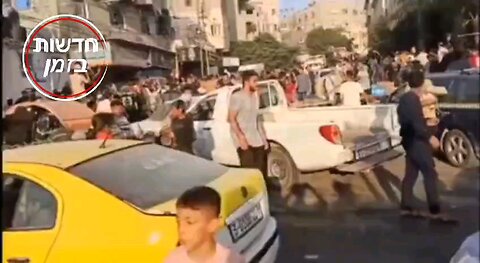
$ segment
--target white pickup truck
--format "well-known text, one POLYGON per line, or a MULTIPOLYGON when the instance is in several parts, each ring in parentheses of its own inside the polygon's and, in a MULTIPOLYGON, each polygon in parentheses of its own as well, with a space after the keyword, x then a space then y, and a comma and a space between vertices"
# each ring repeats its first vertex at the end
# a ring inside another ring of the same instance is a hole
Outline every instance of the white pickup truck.
MULTIPOLYGON (((269 176, 278 177, 282 187, 289 187, 296 182, 301 174, 323 170, 334 170, 345 173, 354 173, 368 169, 385 161, 395 158, 402 154, 394 149, 401 142, 398 135, 399 129, 395 105, 367 105, 355 107, 337 106, 317 106, 322 103, 293 107, 289 106, 281 85, 275 80, 259 81, 259 105, 267 137, 272 148, 268 156, 268 168, 269 176)), ((197 138, 194 144, 194 151, 198 156, 231 166, 239 166, 239 161, 230 130, 230 125, 227 120, 229 104, 232 94, 240 90, 242 86, 238 85, 220 89, 204 96, 191 105, 189 112, 193 116, 197 138)))

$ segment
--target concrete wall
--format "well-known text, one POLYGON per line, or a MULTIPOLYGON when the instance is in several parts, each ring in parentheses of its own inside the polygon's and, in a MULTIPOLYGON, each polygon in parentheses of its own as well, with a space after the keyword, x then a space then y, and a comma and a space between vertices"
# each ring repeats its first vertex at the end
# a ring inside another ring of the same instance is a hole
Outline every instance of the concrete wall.
POLYGON ((21 96, 21 92, 23 89, 31 87, 31 86, 26 77, 24 76, 22 68, 21 58, 16 48, 12 48, 4 43, 2 43, 2 93, 2 109, 5 108, 7 99, 11 98, 14 100, 21 96))

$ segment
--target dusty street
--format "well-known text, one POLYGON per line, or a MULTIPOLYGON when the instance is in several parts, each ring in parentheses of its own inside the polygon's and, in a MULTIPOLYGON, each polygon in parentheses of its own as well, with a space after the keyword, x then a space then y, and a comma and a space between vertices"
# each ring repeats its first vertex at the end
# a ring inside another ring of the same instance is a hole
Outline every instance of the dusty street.
MULTIPOLYGON (((278 262, 388 262, 447 262, 466 237, 479 230, 479 168, 462 171, 437 161, 437 168, 440 174, 441 186, 441 195, 444 207, 449 213, 461 222, 456 226, 433 224, 426 220, 416 219, 401 219, 398 215, 399 189, 403 172, 403 156, 378 168, 367 175, 340 178, 318 174, 308 176, 306 183, 313 186, 312 191, 303 198, 312 203, 316 203, 315 209, 296 204, 294 211, 282 208, 277 198, 272 197, 273 211, 280 224, 282 244, 278 262)), ((418 205, 426 208, 422 180, 420 176, 415 189, 418 205)))

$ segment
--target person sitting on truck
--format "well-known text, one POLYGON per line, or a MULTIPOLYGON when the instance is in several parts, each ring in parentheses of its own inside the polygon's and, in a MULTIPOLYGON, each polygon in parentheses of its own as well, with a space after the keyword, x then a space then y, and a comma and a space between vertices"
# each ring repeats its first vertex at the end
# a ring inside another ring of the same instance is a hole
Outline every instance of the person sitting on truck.
POLYGON ((292 104, 294 104, 297 100, 297 85, 294 80, 292 80, 288 75, 285 79, 285 92, 289 105, 292 104))
POLYGON ((341 84, 337 92, 340 96, 341 105, 346 106, 362 106, 361 101, 365 96, 364 91, 361 85, 354 79, 356 78, 353 69, 347 69, 345 75, 347 80, 342 84, 341 84))

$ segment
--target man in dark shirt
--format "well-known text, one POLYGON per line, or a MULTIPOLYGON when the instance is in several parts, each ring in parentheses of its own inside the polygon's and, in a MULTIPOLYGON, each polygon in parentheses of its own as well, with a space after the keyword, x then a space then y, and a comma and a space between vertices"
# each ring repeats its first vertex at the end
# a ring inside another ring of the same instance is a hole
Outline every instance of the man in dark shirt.
POLYGON ((173 137, 174 143, 173 145, 175 149, 191 154, 193 154, 193 144, 196 138, 193 120, 186 112, 186 103, 182 100, 178 100, 173 103, 173 108, 171 114, 171 129, 173 137))
POLYGON ((423 67, 417 63, 409 73, 408 82, 412 90, 404 94, 400 99, 397 111, 401 127, 400 134, 402 138, 402 145, 406 153, 406 164, 405 177, 403 178, 401 191, 402 195, 401 205, 402 215, 419 216, 419 212, 415 211, 412 204, 413 200, 413 189, 420 171, 423 175, 426 194, 429 207, 429 212, 428 217, 435 220, 448 221, 451 220, 441 215, 437 186, 438 176, 433 157, 434 150, 438 149, 440 144, 438 139, 430 133, 423 114, 420 97, 424 92, 422 88, 425 79, 423 67))

